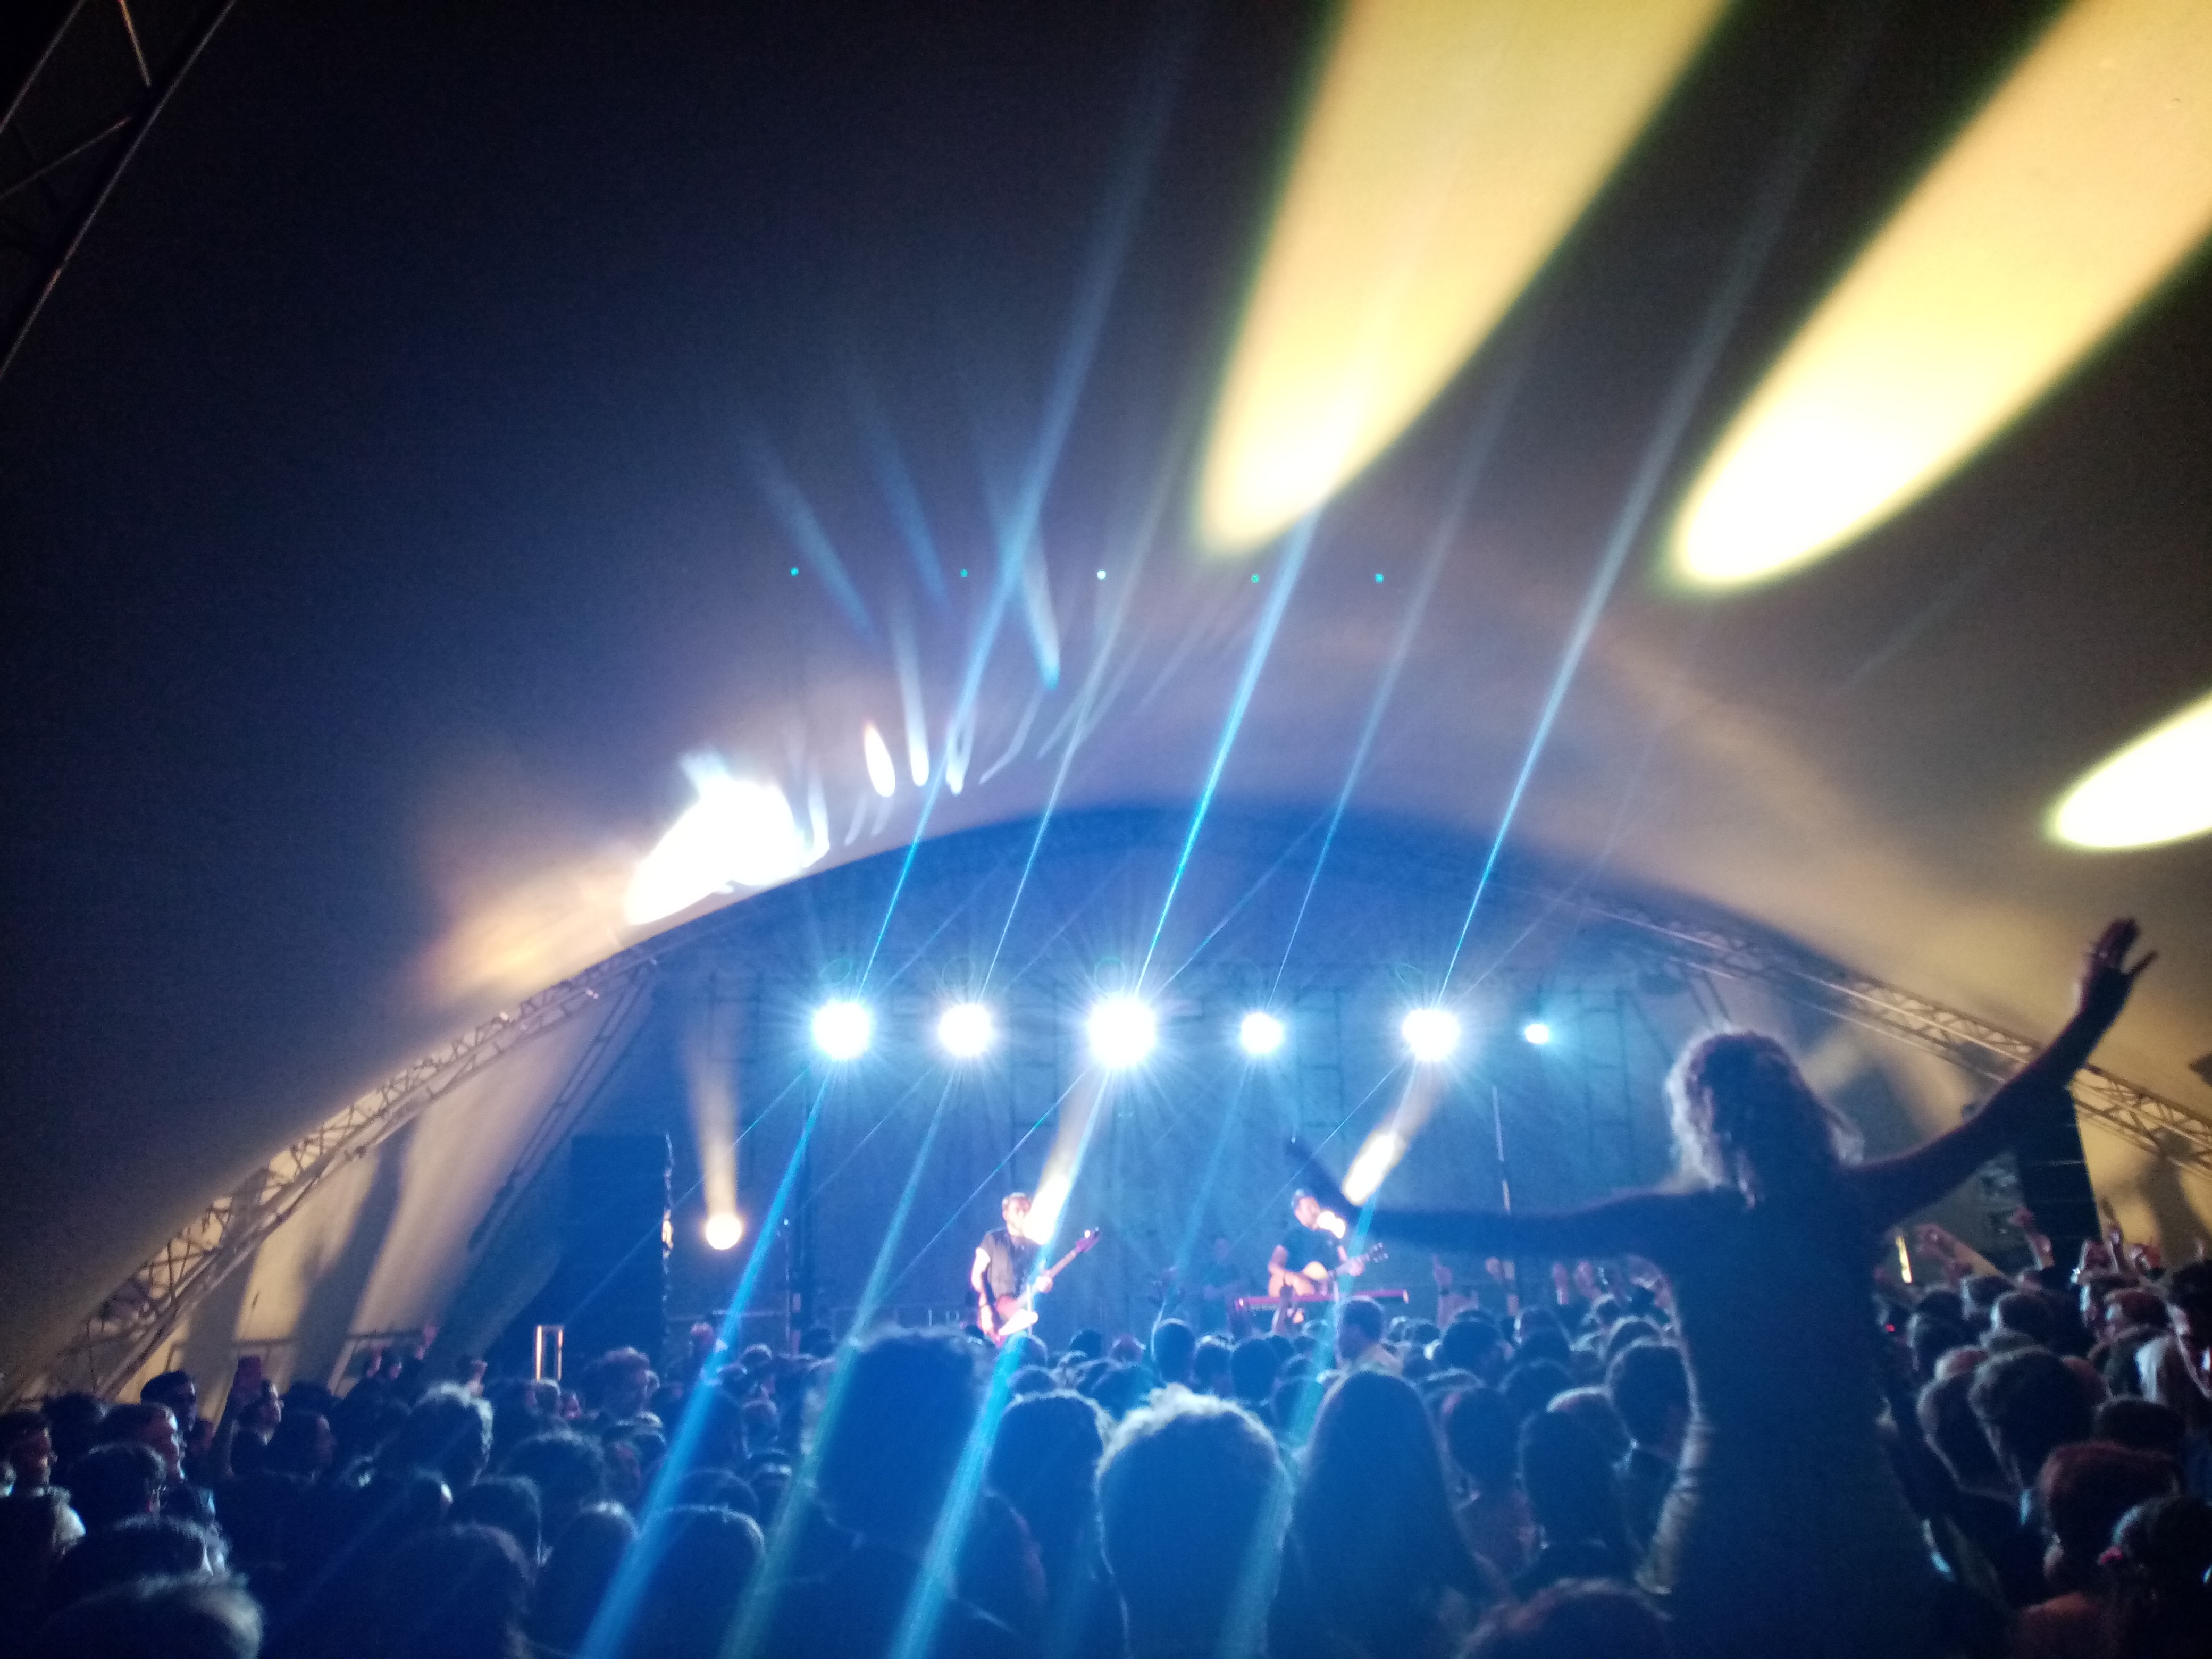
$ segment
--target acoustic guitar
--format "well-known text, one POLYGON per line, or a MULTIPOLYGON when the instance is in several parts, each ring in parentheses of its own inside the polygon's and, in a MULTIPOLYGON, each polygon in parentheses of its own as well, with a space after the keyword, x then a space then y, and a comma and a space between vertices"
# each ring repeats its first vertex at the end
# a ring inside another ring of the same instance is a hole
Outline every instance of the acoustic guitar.
MULTIPOLYGON (((978 1324, 987 1336, 1001 1347, 1011 1338, 1031 1328, 1039 1320, 1034 1304, 1038 1293, 1033 1279, 1030 1286, 1018 1294, 982 1299, 978 1306, 978 1324)), ((1050 1277, 1056 1280, 1060 1273, 1097 1244, 1103 1231, 1094 1226, 1085 1231, 1068 1252, 1037 1277, 1050 1277)))

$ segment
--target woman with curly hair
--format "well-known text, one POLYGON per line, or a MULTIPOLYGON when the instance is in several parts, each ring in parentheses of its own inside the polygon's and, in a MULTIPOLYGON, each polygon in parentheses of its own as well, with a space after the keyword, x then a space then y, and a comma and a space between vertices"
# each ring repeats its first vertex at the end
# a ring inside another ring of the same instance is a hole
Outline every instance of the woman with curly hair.
MULTIPOLYGON (((1692 1395, 1692 1423, 1645 1572, 1671 1607, 1682 1650, 1722 1658, 1779 1654, 1911 1659, 1936 1648, 1938 1583, 1928 1549, 1878 1436, 1880 1352, 1869 1277, 1885 1231, 1954 1188, 2045 1116, 2069 1109, 2068 1084, 2116 1019, 2148 958, 2129 965, 2138 929, 2124 920, 2109 927, 2090 952, 2074 1018, 1968 1121, 1911 1152, 1861 1165, 1845 1161, 1846 1131, 1774 1039, 1743 1031, 1710 1036, 1686 1051, 1669 1081, 1677 1143, 1694 1190, 1631 1192, 1579 1210, 1547 1213, 1376 1210, 1366 1218, 1370 1233, 1429 1248, 1536 1257, 1639 1255, 1659 1265, 1671 1279, 1692 1395), (1779 1344, 1797 1358, 1778 1374, 1779 1344)), ((1310 1166, 1306 1183, 1343 1214, 1358 1209, 1310 1166)))

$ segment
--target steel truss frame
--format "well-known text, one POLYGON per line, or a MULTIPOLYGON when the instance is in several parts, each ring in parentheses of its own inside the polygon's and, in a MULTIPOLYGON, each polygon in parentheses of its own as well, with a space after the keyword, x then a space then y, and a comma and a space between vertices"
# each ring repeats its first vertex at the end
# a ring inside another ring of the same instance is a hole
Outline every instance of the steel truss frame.
MULTIPOLYGON (((46 1376, 105 1394, 129 1379, 229 1275, 241 1267, 331 1176, 368 1155, 453 1091, 518 1048, 613 999, 600 1029, 610 1038, 641 998, 656 958, 635 950, 615 957, 502 1012, 416 1061, 346 1105, 253 1172, 235 1191, 214 1201, 170 1239, 90 1315, 78 1335, 44 1367, 46 1376)), ((584 1057, 587 1066, 603 1045, 595 1045, 584 1057)))
POLYGON ((61 276, 145 138, 234 4, 234 0, 74 0, 0 118, 0 377, 4 377, 61 276))
MULTIPOLYGON (((1947 1059, 1971 1074, 2001 1080, 2038 1052, 2041 1044, 1911 992, 1818 958, 1707 926, 1626 904, 1583 901, 1583 914, 1615 922, 1647 939, 1650 953, 1723 977, 1765 985, 1793 1001, 1947 1059)), ((2177 1103, 2100 1067, 2088 1066, 2077 1076, 2073 1091, 2077 1113, 2136 1146, 2212 1178, 2212 1123, 2177 1103)))
MULTIPOLYGON (((99 1306, 76 1339, 46 1366, 47 1376, 88 1376, 96 1389, 109 1389, 130 1377, 232 1272, 241 1267, 331 1175, 369 1152, 460 1084, 529 1040, 594 1007, 611 993, 622 998, 549 1113, 566 1116, 582 1074, 627 1024, 659 957, 641 945, 538 994, 406 1067, 287 1147, 231 1195, 216 1200, 99 1306)), ((1578 892, 1513 882, 1523 895, 1619 927, 1623 946, 1673 966, 1766 987, 1791 1001, 1944 1058, 1972 1075, 2000 1079, 2038 1050, 2038 1043, 1917 994, 1808 954, 1693 920, 1578 892)), ((2212 1177, 2212 1124, 2169 1100, 2094 1066, 2078 1077, 2074 1091, 2078 1111, 2130 1144, 2212 1177)), ((492 1226, 526 1170, 518 1164, 471 1243, 492 1226)), ((545 1152, 538 1134, 526 1159, 545 1152)), ((687 945, 712 939, 711 928, 687 945)))

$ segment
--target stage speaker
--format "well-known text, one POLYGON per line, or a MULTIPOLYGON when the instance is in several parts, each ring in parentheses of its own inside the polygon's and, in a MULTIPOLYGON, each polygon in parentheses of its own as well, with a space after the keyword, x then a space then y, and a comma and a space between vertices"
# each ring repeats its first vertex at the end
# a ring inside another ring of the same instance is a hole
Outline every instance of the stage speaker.
POLYGON ((2015 1150, 2023 1204, 2035 1215, 2040 1231, 2051 1239, 2057 1265, 2070 1268, 2078 1261, 2081 1242, 2100 1237, 2102 1229, 2074 1108, 2069 1097, 2058 1109, 2039 1112, 2015 1150))
POLYGON ((567 1204, 560 1229, 562 1250, 550 1321, 562 1325, 565 1363, 571 1374, 610 1348, 638 1347, 659 1366, 664 1346, 670 1218, 671 1148, 665 1134, 578 1135, 570 1141, 567 1204))

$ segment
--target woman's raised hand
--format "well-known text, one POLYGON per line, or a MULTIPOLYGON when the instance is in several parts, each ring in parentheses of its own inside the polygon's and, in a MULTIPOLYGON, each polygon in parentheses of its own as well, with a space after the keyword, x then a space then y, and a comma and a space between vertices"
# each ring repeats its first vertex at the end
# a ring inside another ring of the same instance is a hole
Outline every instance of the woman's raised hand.
POLYGON ((2156 951, 2147 952, 2131 965, 2126 960, 2139 941, 2141 930, 2131 918, 2112 921, 2090 949, 2079 984, 2076 1022, 2093 1042, 2111 1028, 2124 1006, 2136 978, 2156 959, 2156 951))

